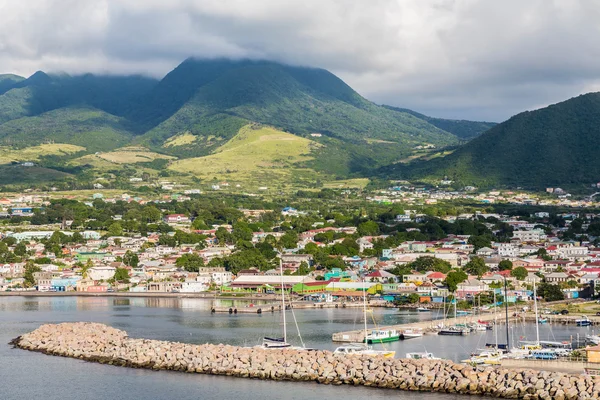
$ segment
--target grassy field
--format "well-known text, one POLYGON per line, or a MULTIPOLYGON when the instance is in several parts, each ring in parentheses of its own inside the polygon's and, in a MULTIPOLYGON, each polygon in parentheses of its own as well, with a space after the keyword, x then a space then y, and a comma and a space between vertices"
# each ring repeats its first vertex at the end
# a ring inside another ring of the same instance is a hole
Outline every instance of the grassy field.
POLYGON ((0 147, 0 164, 9 164, 14 161, 34 161, 32 162, 38 161, 40 157, 50 155, 65 155, 87 150, 83 147, 69 144, 56 143, 54 144, 44 144, 36 146, 28 147, 21 149, 15 149, 8 147, 0 147))
POLYGON ((345 189, 350 188, 363 189, 367 186, 370 181, 368 178, 354 178, 356 179, 338 180, 325 182, 323 186, 324 188, 335 189, 345 189))
POLYGON ((170 147, 174 147, 187 145, 195 142, 198 138, 198 137, 188 132, 174 136, 168 139, 163 145, 164 148, 170 147))
POLYGON ((174 157, 165 155, 149 151, 148 149, 143 147, 132 146, 130 147, 124 147, 110 152, 97 154, 96 157, 114 164, 130 164, 150 162, 156 159, 161 159, 170 160, 176 158, 174 157))
POLYGON ((311 151, 321 146, 315 142, 269 127, 248 125, 240 129, 239 133, 209 156, 186 159, 173 162, 169 168, 175 171, 191 174, 204 180, 216 180, 242 183, 246 186, 256 185, 269 187, 281 184, 303 184, 323 177, 312 169, 300 167, 298 164, 312 159, 311 151))

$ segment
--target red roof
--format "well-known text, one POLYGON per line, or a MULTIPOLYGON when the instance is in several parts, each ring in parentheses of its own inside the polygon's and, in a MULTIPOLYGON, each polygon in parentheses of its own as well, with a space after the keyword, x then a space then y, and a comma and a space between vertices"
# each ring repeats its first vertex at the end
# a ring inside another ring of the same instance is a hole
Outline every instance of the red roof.
POLYGON ((436 272, 438 271, 428 274, 427 277, 430 279, 445 279, 446 277, 446 275, 440 272, 436 272))

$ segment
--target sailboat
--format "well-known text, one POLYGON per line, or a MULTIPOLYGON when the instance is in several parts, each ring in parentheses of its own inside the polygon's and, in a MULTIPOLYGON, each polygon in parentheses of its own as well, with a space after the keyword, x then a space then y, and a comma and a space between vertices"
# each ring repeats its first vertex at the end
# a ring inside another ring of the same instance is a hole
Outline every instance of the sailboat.
MULTIPOLYGON (((456 326, 445 327, 445 314, 444 312, 444 326, 440 331, 439 329, 438 335, 457 336, 466 335, 470 333, 470 329, 466 327, 456 326)), ((456 321, 457 316, 456 303, 456 299, 453 299, 454 309, 454 320, 456 321)))
POLYGON ((262 347, 266 349, 290 349, 303 350, 305 349, 303 342, 301 347, 292 346, 287 340, 286 310, 285 293, 282 262, 280 258, 281 293, 282 303, 283 334, 283 337, 264 337, 263 340, 262 347))
MULTIPOLYGON (((380 356, 388 358, 393 358, 395 355, 395 351, 379 350, 375 350, 366 343, 351 343, 351 344, 339 346, 335 349, 334 354, 343 355, 355 355, 360 356, 364 355, 369 356, 380 356)), ((368 333, 367 318, 366 295, 367 290, 366 285, 363 288, 363 302, 364 324, 364 330, 365 342, 368 342, 368 333)))
POLYGON ((511 348, 508 355, 509 358, 521 358, 528 357, 535 351, 541 350, 542 348, 539 337, 539 317, 537 304, 537 300, 536 283, 534 279, 533 284, 534 306, 535 315, 536 341, 533 343, 524 343, 520 346, 511 348))

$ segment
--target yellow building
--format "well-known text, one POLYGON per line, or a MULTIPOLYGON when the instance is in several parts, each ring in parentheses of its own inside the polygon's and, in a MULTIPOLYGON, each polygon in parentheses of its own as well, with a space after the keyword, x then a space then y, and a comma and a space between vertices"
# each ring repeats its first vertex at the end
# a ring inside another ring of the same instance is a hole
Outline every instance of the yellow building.
POLYGON ((590 347, 586 348, 588 362, 593 363, 600 363, 600 346, 592 346, 594 347, 590 347))

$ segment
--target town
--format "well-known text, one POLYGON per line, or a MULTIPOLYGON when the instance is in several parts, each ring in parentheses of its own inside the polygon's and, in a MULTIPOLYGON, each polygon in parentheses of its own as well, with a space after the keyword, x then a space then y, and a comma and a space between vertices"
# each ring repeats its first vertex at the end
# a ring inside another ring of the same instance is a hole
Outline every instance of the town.
POLYGON ((534 211, 550 204, 529 194, 492 192, 470 198, 478 206, 458 205, 452 202, 433 204, 434 197, 457 200, 451 192, 424 197, 423 192, 392 187, 386 193, 390 196, 400 193, 398 202, 372 201, 380 198, 370 193, 349 193, 356 201, 331 206, 327 200, 333 196, 349 196, 348 191, 323 190, 314 194, 316 201, 311 202, 304 192, 295 207, 243 196, 217 197, 192 193, 147 200, 125 194, 110 199, 97 192, 88 199, 59 198, 28 193, 1 198, 0 292, 19 292, 24 291, 102 293, 120 292, 141 293, 208 293, 244 295, 279 293, 282 287, 294 295, 315 301, 328 302, 355 299, 364 291, 397 304, 443 303, 448 298, 457 298, 464 309, 475 305, 475 300, 489 305, 493 291, 511 303, 531 299, 533 282, 538 285, 538 294, 547 301, 594 297, 597 293, 600 270, 600 215, 587 209, 534 211), (511 207, 508 212, 494 212, 489 209, 490 199, 511 207), (256 204, 262 208, 235 207, 236 203, 256 204))

